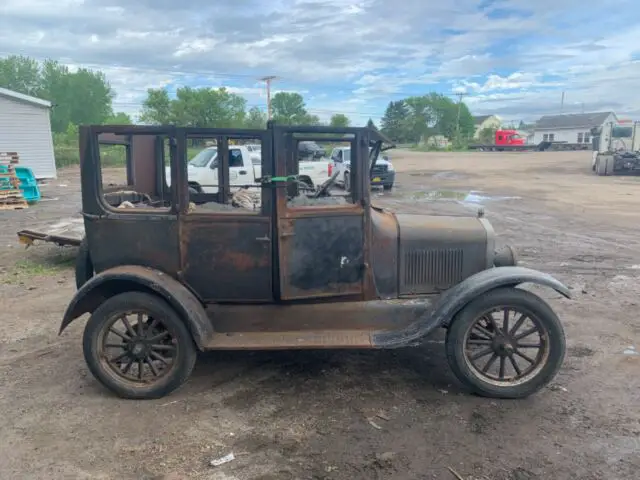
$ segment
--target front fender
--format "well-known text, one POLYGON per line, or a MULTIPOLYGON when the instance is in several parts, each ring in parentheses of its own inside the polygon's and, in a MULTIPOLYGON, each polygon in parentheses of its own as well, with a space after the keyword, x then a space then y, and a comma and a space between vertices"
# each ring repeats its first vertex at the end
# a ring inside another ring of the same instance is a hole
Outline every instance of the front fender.
POLYGON ((85 313, 92 313, 107 299, 118 294, 130 291, 142 291, 158 295, 170 304, 184 320, 191 333, 196 344, 201 350, 213 334, 213 329, 202 303, 189 289, 172 277, 160 271, 150 268, 139 266, 119 266, 102 272, 92 278, 78 290, 65 311, 59 332, 60 335, 71 322, 85 313))
POLYGON ((528 268, 513 266, 507 266, 488 269, 472 275, 453 287, 444 292, 424 315, 401 331, 388 331, 376 333, 373 337, 373 343, 376 348, 393 348, 411 345, 438 327, 447 325, 460 310, 472 300, 485 293, 496 288, 505 287, 513 287, 525 283, 532 283, 550 287, 567 298, 571 296, 568 287, 550 275, 528 268))

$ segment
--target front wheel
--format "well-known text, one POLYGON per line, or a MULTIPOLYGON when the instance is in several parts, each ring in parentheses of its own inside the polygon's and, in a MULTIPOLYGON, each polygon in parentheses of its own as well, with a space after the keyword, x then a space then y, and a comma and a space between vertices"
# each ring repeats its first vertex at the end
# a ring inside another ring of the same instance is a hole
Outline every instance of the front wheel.
POLYGON ((171 306, 162 299, 153 295, 136 291, 119 294, 108 299, 93 312, 84 330, 83 343, 84 357, 91 372, 98 381, 121 397, 133 399, 150 399, 162 397, 177 389, 186 381, 194 367, 196 359, 196 349, 189 331, 180 317, 171 306))
POLYGON ((351 187, 350 186, 350 172, 345 172, 343 182, 344 186, 344 190, 347 192, 350 192, 351 187))
POLYGON ((456 315, 448 330, 446 340, 446 352, 451 369, 461 382, 480 395, 496 398, 524 398, 534 393, 546 385, 555 377, 563 362, 566 348, 564 331, 558 318, 549 305, 539 297, 527 291, 515 288, 501 288, 490 292, 471 302, 456 315))
POLYGON ((606 176, 611 174, 611 172, 609 168, 609 164, 607 156, 602 158, 598 158, 596 161, 596 171, 597 175, 602 176, 606 176))
POLYGON ((383 185, 383 189, 387 191, 392 190, 393 186, 393 182, 392 184, 385 184, 383 185))

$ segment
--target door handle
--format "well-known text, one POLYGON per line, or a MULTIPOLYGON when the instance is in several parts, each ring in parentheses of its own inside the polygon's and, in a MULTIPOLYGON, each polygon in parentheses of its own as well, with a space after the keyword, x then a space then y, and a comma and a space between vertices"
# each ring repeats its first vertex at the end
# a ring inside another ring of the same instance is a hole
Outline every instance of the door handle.
POLYGON ((241 175, 246 175, 247 173, 247 171, 245 170, 240 170, 239 173, 241 175))
POLYGON ((256 241, 263 242, 269 242, 270 240, 270 238, 266 235, 262 237, 258 237, 257 236, 256 241))
POLYGON ((295 236, 295 233, 293 232, 284 232, 279 236, 284 237, 288 237, 295 236))

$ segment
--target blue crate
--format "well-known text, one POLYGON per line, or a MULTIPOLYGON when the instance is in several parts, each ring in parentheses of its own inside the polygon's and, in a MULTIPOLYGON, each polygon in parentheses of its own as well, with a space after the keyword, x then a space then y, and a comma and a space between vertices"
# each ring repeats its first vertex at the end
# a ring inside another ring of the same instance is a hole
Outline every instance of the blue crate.
MULTIPOLYGON (((39 201, 41 198, 41 194, 35 176, 30 168, 16 165, 14 169, 16 175, 20 181, 20 188, 26 201, 31 203, 39 201)), ((0 181, 0 190, 14 189, 8 178, 2 178, 0 181)), ((9 168, 5 165, 0 165, 0 173, 7 173, 9 168)))

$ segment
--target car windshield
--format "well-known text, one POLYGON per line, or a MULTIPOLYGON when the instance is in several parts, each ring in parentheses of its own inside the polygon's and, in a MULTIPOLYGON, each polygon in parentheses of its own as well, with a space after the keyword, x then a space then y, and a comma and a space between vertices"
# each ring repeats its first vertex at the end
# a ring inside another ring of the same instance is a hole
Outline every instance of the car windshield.
POLYGON ((346 162, 350 162, 350 154, 351 150, 349 149, 344 149, 343 152, 343 161, 346 162))
POLYGON ((217 148, 208 148, 201 151, 194 157, 188 162, 190 166, 195 167, 206 167, 210 160, 217 155, 217 148))

